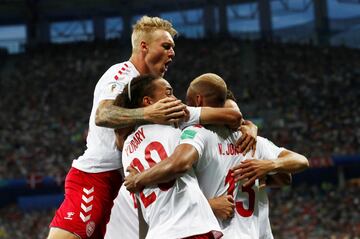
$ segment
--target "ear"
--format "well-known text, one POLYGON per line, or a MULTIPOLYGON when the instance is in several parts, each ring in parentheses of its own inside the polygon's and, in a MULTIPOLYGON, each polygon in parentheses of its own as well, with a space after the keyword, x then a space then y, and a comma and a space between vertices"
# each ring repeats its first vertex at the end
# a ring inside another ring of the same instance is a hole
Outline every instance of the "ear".
POLYGON ((152 99, 150 99, 152 98, 148 96, 144 96, 143 101, 143 105, 146 106, 154 104, 153 103, 152 99))
POLYGON ((146 42, 145 41, 141 41, 140 46, 141 51, 143 52, 147 52, 148 50, 148 46, 146 42))
POLYGON ((196 95, 196 106, 199 107, 203 106, 203 97, 200 95, 196 95))

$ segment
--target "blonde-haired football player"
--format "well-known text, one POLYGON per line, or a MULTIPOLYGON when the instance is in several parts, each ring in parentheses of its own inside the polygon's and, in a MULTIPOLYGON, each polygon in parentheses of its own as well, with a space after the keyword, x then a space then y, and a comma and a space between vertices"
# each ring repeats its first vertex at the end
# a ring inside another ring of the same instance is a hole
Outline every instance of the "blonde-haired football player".
POLYGON ((168 124, 184 116, 184 105, 178 100, 171 98, 166 98, 148 107, 136 109, 127 109, 112 105, 118 94, 122 92, 124 87, 132 78, 142 74, 150 73, 159 76, 163 76, 175 55, 173 37, 176 33, 170 22, 161 18, 143 16, 134 26, 132 37, 133 50, 129 60, 112 66, 105 72, 98 82, 95 88, 92 108, 89 121, 89 132, 87 138, 87 148, 83 155, 73 161, 72 166, 66 177, 65 186, 65 199, 56 213, 50 225, 49 239, 103 238, 105 233, 114 199, 117 195, 122 182, 122 178, 119 170, 121 166, 121 152, 116 148, 114 128, 121 128, 138 123, 149 122, 168 124))

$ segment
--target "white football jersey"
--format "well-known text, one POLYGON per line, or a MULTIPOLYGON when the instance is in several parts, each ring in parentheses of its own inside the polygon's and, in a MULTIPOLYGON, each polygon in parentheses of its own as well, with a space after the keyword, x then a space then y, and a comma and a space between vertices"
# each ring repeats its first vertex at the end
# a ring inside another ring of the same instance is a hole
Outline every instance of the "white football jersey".
MULTIPOLYGON (((114 129, 110 128, 96 126, 95 119, 96 111, 100 102, 103 100, 114 100, 118 94, 122 92, 125 85, 133 78, 139 76, 139 73, 131 62, 129 61, 114 65, 105 72, 98 82, 95 88, 92 109, 89 122, 89 129, 87 139, 87 148, 83 155, 73 161, 72 166, 82 171, 92 173, 96 173, 119 169, 121 166, 121 153, 117 148, 115 142, 115 136, 114 129)), ((199 121, 201 108, 187 107, 190 113, 190 118, 186 124, 197 124, 199 121)))
MULTIPOLYGON (((242 135, 238 132, 232 132, 228 129, 224 127, 211 127, 205 128, 198 125, 186 128, 182 133, 180 144, 189 144, 195 147, 199 154, 199 160, 195 163, 194 168, 201 188, 205 196, 209 199, 227 194, 233 195, 236 205, 234 217, 232 219, 223 221, 219 220, 219 222, 224 234, 223 238, 259 238, 259 221, 258 194, 259 192, 258 181, 251 187, 243 188, 241 182, 235 184, 230 171, 231 168, 246 159, 251 159, 251 152, 244 156, 237 151, 235 146, 236 140, 242 135)), ((257 147, 254 158, 261 159, 275 159, 283 149, 276 146, 265 138, 257 137, 257 147)))
POLYGON ((112 208, 109 221, 106 227, 106 233, 104 239, 118 239, 121 234, 121 239, 133 239, 139 238, 139 227, 137 207, 135 199, 133 194, 126 190, 125 186, 122 185, 117 196, 114 200, 114 204, 112 208))
POLYGON ((259 239, 273 239, 273 235, 272 233, 271 226, 269 218, 269 203, 267 195, 266 188, 264 188, 259 190, 258 197, 259 217, 259 222, 260 228, 259 235, 259 239))
POLYGON ((84 172, 95 173, 108 171, 121 168, 121 152, 117 150, 115 142, 115 136, 114 129, 96 126, 95 119, 96 111, 100 102, 103 100, 114 100, 118 94, 122 92, 125 85, 133 78, 139 75, 139 73, 131 62, 127 60, 127 62, 120 63, 112 66, 105 72, 96 85, 94 93, 92 110, 89 121, 89 129, 87 139, 87 148, 82 156, 74 160, 72 166, 84 172))
MULTIPOLYGON (((221 231, 218 223, 206 199, 200 189, 194 172, 192 170, 177 179, 167 183, 146 187, 142 192, 137 194, 145 221, 149 224, 148 234, 146 238, 169 239, 174 238, 182 238, 194 235, 203 234, 212 231, 221 231)), ((139 127, 126 139, 123 149, 122 158, 124 169, 131 165, 141 171, 145 170, 155 164, 171 155, 178 144, 181 131, 170 126, 158 125, 144 125, 139 127)))

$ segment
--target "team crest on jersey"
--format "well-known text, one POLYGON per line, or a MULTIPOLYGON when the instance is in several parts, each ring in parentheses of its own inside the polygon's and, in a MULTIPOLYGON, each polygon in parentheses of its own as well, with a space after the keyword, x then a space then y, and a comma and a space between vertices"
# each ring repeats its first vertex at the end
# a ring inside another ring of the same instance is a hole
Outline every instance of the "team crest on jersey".
POLYGON ((88 237, 92 237, 91 236, 93 233, 95 229, 95 222, 93 221, 89 221, 91 222, 87 223, 86 228, 86 234, 88 237))
POLYGON ((117 89, 117 85, 116 84, 112 84, 111 87, 111 92, 113 92, 117 89))
POLYGON ((183 131, 183 132, 181 136, 181 139, 193 139, 195 136, 197 132, 193 130, 187 130, 183 131))

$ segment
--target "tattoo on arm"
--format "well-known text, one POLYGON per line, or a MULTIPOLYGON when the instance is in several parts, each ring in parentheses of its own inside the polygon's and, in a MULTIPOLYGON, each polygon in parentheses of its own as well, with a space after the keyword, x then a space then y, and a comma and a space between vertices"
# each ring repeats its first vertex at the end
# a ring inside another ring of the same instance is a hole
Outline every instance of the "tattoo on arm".
POLYGON ((117 106, 106 104, 108 105, 100 105, 96 113, 96 125, 111 128, 121 128, 129 126, 132 126, 136 124, 145 123, 144 116, 144 108, 130 109, 122 108, 117 106))

